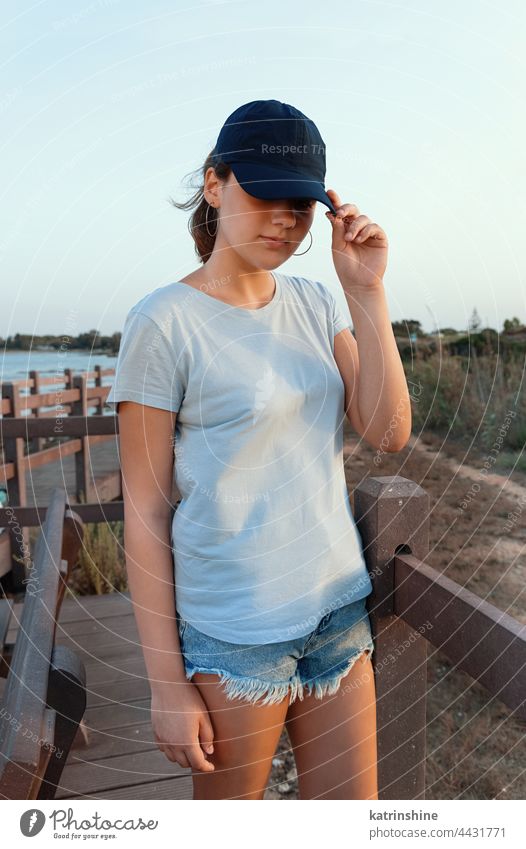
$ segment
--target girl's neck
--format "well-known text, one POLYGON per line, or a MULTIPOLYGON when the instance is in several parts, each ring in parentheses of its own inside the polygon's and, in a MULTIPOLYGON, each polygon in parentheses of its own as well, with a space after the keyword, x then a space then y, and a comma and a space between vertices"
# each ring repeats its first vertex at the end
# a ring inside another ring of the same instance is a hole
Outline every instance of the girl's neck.
POLYGON ((254 307, 263 305, 272 299, 275 288, 274 280, 269 270, 255 267, 246 262, 231 248, 218 250, 214 249, 211 256, 198 272, 200 284, 205 283, 210 287, 211 292, 234 305, 249 304, 254 307))

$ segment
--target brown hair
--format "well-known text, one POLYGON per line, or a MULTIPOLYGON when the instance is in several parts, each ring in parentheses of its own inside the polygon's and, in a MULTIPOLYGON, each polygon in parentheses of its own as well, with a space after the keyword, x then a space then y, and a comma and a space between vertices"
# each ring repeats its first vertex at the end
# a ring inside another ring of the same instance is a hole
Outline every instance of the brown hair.
POLYGON ((213 149, 208 155, 202 167, 188 174, 186 178, 200 176, 201 180, 195 192, 186 202, 178 203, 170 197, 169 202, 178 209, 187 210, 194 210, 188 222, 188 228, 195 244, 195 251, 203 264, 212 253, 216 237, 218 213, 216 208, 209 205, 204 196, 204 177, 209 167, 213 167, 218 178, 226 179, 232 171, 228 164, 218 161, 213 157, 213 149), (206 224, 207 210, 208 212, 208 227, 214 234, 209 234, 206 224))

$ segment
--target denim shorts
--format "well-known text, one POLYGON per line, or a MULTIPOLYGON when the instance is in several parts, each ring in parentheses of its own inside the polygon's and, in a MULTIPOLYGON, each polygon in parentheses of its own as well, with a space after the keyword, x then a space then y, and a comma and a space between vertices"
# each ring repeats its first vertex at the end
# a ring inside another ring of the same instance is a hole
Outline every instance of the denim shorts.
POLYGON ((314 630, 306 635, 285 641, 263 644, 242 644, 223 641, 200 632, 176 612, 181 649, 187 680, 191 679, 195 672, 219 674, 227 699, 239 698, 250 703, 267 704, 278 702, 290 694, 290 704, 298 697, 303 700, 305 690, 319 699, 336 692, 342 679, 363 651, 373 652, 374 647, 369 617, 366 607, 366 597, 331 611, 323 617, 314 630))

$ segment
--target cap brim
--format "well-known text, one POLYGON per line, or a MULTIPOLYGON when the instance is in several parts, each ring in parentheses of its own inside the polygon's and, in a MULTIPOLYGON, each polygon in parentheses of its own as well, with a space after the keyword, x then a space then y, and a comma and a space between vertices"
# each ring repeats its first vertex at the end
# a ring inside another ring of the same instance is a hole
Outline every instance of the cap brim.
POLYGON ((277 200, 285 198, 308 198, 317 200, 327 206, 332 213, 337 213, 321 182, 314 180, 306 180, 304 176, 294 172, 265 166, 255 165, 245 162, 234 162, 229 164, 238 182, 245 191, 254 197, 265 200, 277 200))

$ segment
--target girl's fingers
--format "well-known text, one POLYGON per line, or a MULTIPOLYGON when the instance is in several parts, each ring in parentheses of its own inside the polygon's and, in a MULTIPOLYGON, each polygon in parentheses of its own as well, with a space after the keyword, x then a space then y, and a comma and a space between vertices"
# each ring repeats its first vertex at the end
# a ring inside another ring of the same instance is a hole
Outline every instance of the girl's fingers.
POLYGON ((327 194, 332 202, 337 211, 337 214, 341 217, 348 215, 355 215, 359 214, 358 207, 354 204, 342 204, 341 200, 338 194, 332 189, 328 189, 327 194))
POLYGON ((355 218, 359 215, 359 210, 356 204, 342 204, 340 197, 334 190, 328 188, 327 193, 336 210, 336 214, 329 211, 326 214, 332 224, 336 220, 355 218))
POLYGON ((365 241, 370 238, 375 238, 379 240, 386 239, 385 233, 380 226, 373 222, 363 227, 356 235, 346 234, 344 238, 348 241, 352 241, 360 243, 365 241))
POLYGON ((360 237, 359 241, 364 241, 369 238, 374 238, 378 240, 386 240, 387 238, 385 233, 379 225, 373 223, 367 228, 367 231, 364 236, 364 232, 360 233, 360 237))
POLYGON ((189 762, 192 769, 207 772, 211 772, 216 768, 212 762, 207 760, 200 746, 196 744, 185 747, 185 755, 189 762))
POLYGON ((200 744, 207 754, 212 754, 214 750, 213 742, 214 736, 214 731, 207 713, 203 713, 201 720, 199 734, 199 738, 200 744))
POLYGON ((177 759, 174 758, 174 761, 179 764, 182 768, 190 768, 190 764, 184 752, 185 751, 179 751, 177 755, 177 759))
POLYGON ((336 214, 328 211, 325 214, 333 226, 333 237, 339 239, 343 238, 344 242, 354 242, 361 243, 370 238, 387 241, 387 237, 381 227, 371 220, 368 216, 361 214, 356 204, 342 204, 338 195, 334 190, 328 188, 327 193, 336 209, 336 214))
POLYGON ((371 224, 370 219, 365 215, 360 215, 347 227, 345 235, 345 239, 349 241, 353 239, 367 226, 371 224))
POLYGON ((341 206, 341 201, 337 193, 332 189, 328 189, 327 194, 336 209, 340 206, 341 206))
POLYGON ((356 219, 359 215, 359 211, 358 207, 354 204, 343 204, 338 208, 336 213, 336 217, 344 219, 352 218, 356 219))

